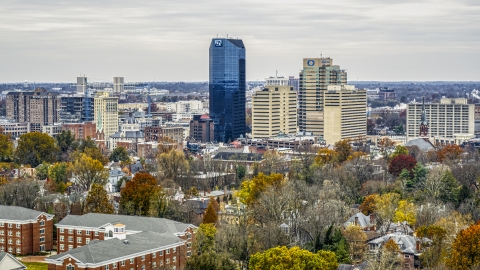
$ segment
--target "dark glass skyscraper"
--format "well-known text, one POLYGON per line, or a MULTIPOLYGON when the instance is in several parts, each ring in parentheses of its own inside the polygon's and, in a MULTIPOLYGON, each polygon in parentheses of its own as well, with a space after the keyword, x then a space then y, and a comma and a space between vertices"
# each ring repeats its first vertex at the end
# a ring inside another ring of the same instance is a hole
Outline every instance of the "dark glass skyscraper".
POLYGON ((210 117, 214 122, 214 136, 216 141, 227 142, 232 141, 241 135, 245 136, 246 118, 246 102, 245 98, 246 88, 246 82, 245 47, 242 40, 235 39, 216 38, 212 40, 209 51, 209 103, 210 117))

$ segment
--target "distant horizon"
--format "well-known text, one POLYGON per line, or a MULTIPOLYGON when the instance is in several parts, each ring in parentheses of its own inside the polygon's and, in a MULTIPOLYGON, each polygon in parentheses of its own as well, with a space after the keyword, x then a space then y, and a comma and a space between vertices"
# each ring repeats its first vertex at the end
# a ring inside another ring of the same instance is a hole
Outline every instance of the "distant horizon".
POLYGON ((480 3, 475 0, 422 0, 412 1, 356 0, 322 1, 309 0, 287 1, 254 1, 250 0, 227 2, 218 0, 200 1, 96 1, 68 2, 56 0, 38 1, 22 1, 4 0, 0 8, 2 15, 0 19, 0 60, 0 82, 42 81, 47 82, 73 82, 78 74, 84 74, 92 80, 109 81, 114 76, 124 76, 127 81, 204 81, 208 76, 208 49, 212 38, 229 36, 242 39, 246 49, 246 78, 253 81, 263 79, 278 72, 298 76, 304 58, 331 57, 334 64, 346 70, 351 81, 480 81, 480 3))

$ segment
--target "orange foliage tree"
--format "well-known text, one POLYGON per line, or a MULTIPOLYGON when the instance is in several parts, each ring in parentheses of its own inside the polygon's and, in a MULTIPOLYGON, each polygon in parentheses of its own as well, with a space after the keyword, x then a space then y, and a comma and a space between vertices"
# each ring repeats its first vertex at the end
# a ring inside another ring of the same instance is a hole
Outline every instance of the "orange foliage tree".
POLYGON ((450 258, 447 261, 447 266, 448 266, 454 269, 462 270, 475 269, 480 266, 480 225, 473 225, 468 228, 459 232, 452 246, 452 250, 450 258))
POLYGON ((132 180, 127 182, 125 187, 121 191, 121 199, 120 204, 123 210, 129 214, 138 215, 148 215, 150 206, 150 202, 151 198, 160 188, 157 184, 156 180, 153 176, 148 173, 144 172, 138 172, 132 180))
POLYGON ((437 151, 437 157, 440 162, 442 162, 446 160, 454 160, 458 159, 463 152, 463 150, 459 145, 453 144, 455 145, 448 145, 444 146, 441 150, 437 151))
POLYGON ((372 195, 368 195, 365 199, 359 206, 359 210, 365 215, 369 215, 375 212, 376 209, 375 204, 375 200, 377 199, 378 195, 379 194, 370 194, 372 195))
POLYGON ((206 211, 205 212, 203 219, 203 223, 207 224, 209 223, 216 224, 218 220, 218 216, 214 205, 216 202, 216 200, 212 198, 209 201, 209 203, 206 211))

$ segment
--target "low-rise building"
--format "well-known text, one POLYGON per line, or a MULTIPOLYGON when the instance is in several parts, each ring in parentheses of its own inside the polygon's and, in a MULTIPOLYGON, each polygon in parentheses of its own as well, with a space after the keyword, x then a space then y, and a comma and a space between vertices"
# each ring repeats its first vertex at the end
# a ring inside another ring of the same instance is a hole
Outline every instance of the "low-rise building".
POLYGON ((62 270, 69 266, 88 270, 107 269, 151 269, 155 266, 169 266, 174 269, 183 269, 187 258, 192 255, 192 243, 196 226, 161 218, 89 213, 81 216, 69 215, 56 225, 57 229, 58 255, 46 259, 49 264, 49 269, 62 270))
POLYGON ((26 266, 24 265, 19 261, 12 255, 8 253, 4 252, 0 252, 0 269, 5 270, 21 270, 26 269, 26 266))
POLYGON ((30 254, 52 250, 53 244, 53 215, 17 206, 8 206, 0 205, 0 252, 6 252, 19 255, 30 254))

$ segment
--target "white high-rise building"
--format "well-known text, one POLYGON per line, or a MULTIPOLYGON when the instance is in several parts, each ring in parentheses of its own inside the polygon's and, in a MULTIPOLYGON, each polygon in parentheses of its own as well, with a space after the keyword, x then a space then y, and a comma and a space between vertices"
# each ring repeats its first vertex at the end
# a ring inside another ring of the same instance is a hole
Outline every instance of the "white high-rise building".
POLYGON ((76 89, 77 93, 82 93, 82 94, 86 93, 87 87, 88 89, 87 77, 83 76, 79 77, 77 77, 77 82, 76 89))

